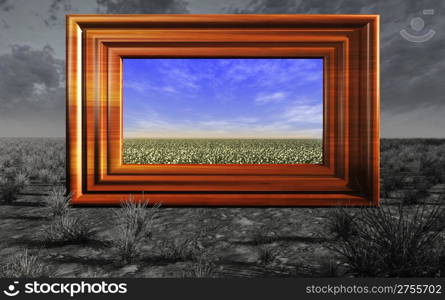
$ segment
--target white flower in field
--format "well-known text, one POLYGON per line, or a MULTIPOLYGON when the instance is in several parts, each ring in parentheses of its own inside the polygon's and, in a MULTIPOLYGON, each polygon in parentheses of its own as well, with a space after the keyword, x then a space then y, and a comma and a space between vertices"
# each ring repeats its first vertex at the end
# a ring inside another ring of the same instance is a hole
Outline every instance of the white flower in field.
POLYGON ((229 139, 224 140, 200 139, 147 139, 145 140, 125 140, 124 145, 124 160, 126 163, 147 164, 262 164, 266 163, 279 164, 322 163, 322 144, 321 140, 309 140, 285 139, 281 140, 229 139))

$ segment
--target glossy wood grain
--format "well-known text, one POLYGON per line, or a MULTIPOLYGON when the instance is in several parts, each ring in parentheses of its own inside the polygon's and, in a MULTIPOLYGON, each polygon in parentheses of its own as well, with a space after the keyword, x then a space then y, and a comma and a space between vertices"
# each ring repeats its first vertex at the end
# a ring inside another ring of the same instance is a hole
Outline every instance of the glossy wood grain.
POLYGON ((76 204, 117 204, 129 195, 144 191, 147 198, 169 205, 258 205, 282 206, 373 205, 377 205, 379 200, 379 77, 378 16, 367 15, 150 15, 67 16, 67 131, 69 188, 74 194, 72 202, 76 204), (324 59, 324 117, 323 134, 324 162, 320 165, 122 165, 122 59, 133 57, 296 57, 316 57, 324 59))

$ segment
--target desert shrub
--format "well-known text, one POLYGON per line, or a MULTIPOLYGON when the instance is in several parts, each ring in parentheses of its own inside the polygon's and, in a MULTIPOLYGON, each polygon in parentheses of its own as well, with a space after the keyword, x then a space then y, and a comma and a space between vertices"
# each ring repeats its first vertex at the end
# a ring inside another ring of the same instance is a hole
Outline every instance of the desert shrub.
POLYGON ((50 173, 49 182, 54 181, 55 178, 51 179, 54 174, 54 170, 65 169, 65 140, 57 138, 41 138, 37 139, 31 138, 0 138, 0 175, 2 174, 4 169, 11 167, 16 169, 16 173, 23 173, 32 179, 37 179, 39 176, 39 170, 46 169, 50 173))
POLYGON ((132 196, 129 199, 121 204, 121 208, 114 211, 116 223, 117 236, 115 238, 112 243, 115 251, 121 261, 126 263, 135 260, 139 255, 144 244, 152 238, 153 228, 153 222, 156 216, 157 210, 160 205, 156 204, 150 207, 148 201, 135 202, 132 196))
POLYGON ((49 277, 50 273, 48 268, 42 263, 38 256, 33 255, 29 254, 27 249, 24 249, 11 257, 1 271, 1 277, 14 278, 26 277, 29 278, 45 277, 49 277))
POLYGON ((421 198, 426 197, 430 188, 436 184, 445 182, 445 143, 443 139, 397 139, 391 140, 383 139, 382 144, 381 163, 383 179, 381 183, 382 197, 388 197, 391 192, 409 187, 406 181, 414 177, 413 184, 418 193, 417 198, 421 198), (411 174, 417 174, 413 176, 411 174))
POLYGON ((260 245, 273 243, 278 237, 278 236, 276 232, 277 231, 271 230, 270 225, 266 224, 265 226, 264 224, 260 226, 256 228, 255 228, 252 234, 252 243, 255 245, 260 246, 260 245))
POLYGON ((161 251, 161 256, 165 259, 171 261, 180 261, 193 260, 197 260, 200 255, 200 250, 198 243, 196 239, 182 238, 177 239, 169 240, 163 240, 160 247, 161 251))
POLYGON ((62 186, 54 186, 50 192, 49 195, 44 198, 45 205, 48 209, 49 214, 53 217, 61 216, 67 213, 69 209, 70 205, 71 194, 67 194, 66 188, 62 186))
POLYGON ((66 170, 64 166, 56 168, 53 172, 54 176, 56 177, 58 182, 59 182, 65 179, 66 175, 66 170))
POLYGON ((404 190, 401 195, 401 200, 402 204, 407 205, 413 205, 417 204, 422 203, 423 200, 429 196, 429 190, 432 186, 432 183, 427 179, 423 177, 414 177, 412 181, 412 188, 404 190))
POLYGON ((20 151, 18 152, 12 152, 4 154, 0 162, 0 165, 4 170, 9 168, 13 168, 19 170, 23 167, 24 162, 22 156, 20 155, 20 151))
POLYGON ((60 178, 59 174, 56 173, 56 170, 52 170, 52 171, 49 177, 48 184, 50 184, 54 185, 59 183, 60 182, 60 178))
POLYGON ((0 176, 0 190, 1 196, 4 202, 8 203, 12 203, 13 201, 17 199, 18 194, 29 184, 29 180, 26 174, 21 172, 16 172, 16 169, 12 168, 13 167, 9 167, 3 170, 5 171, 0 176))
POLYGON ((415 177, 413 181, 413 185, 418 197, 423 198, 427 197, 429 194, 429 189, 435 184, 427 178, 421 177, 415 177))
POLYGON ((344 213, 344 208, 335 208, 329 212, 328 217, 328 229, 331 234, 334 234, 335 238, 347 239, 354 234, 355 228, 354 219, 354 215, 344 213))
POLYGON ((445 222, 444 218, 445 208, 441 205, 430 206, 420 205, 414 208, 401 205, 395 211, 388 208, 361 208, 354 215, 345 209, 341 209, 341 213, 351 216, 353 230, 352 234, 341 236, 337 241, 328 246, 334 251, 341 255, 348 265, 349 271, 359 276, 389 276, 393 277, 432 276, 438 273, 440 245, 443 241, 442 235, 445 231, 445 222))
POLYGON ((55 170, 47 169, 40 169, 37 176, 40 181, 45 184, 55 184, 59 181, 59 177, 55 170))
MULTIPOLYGON (((420 173, 424 175, 432 185, 444 182, 445 174, 445 157, 439 155, 433 151, 430 151, 424 155, 420 157, 420 165, 419 169, 420 173)), ((438 150, 443 152, 444 149, 438 150)))
POLYGON ((44 183, 49 183, 49 178, 51 173, 50 170, 46 169, 42 169, 38 170, 38 179, 42 181, 44 183))
POLYGON ((272 263, 277 260, 278 254, 278 250, 273 248, 274 247, 266 246, 262 246, 258 248, 258 259, 259 263, 264 265, 268 265, 272 263))
POLYGON ((187 278, 210 278, 215 277, 215 265, 212 261, 205 259, 200 259, 187 268, 187 270, 183 272, 182 277, 187 278))
POLYGON ((384 175, 381 184, 382 197, 388 198, 389 197, 391 192, 398 190, 404 187, 406 176, 397 172, 393 171, 387 171, 384 175))
POLYGON ((401 201, 403 205, 415 205, 421 203, 420 198, 421 198, 418 192, 414 189, 408 189, 404 191, 403 192, 401 196, 401 201))
POLYGON ((49 243, 66 244, 80 244, 85 243, 89 241, 93 238, 96 233, 91 223, 86 221, 84 218, 70 213, 66 213, 56 217, 52 221, 44 230, 44 238, 45 242, 49 243))

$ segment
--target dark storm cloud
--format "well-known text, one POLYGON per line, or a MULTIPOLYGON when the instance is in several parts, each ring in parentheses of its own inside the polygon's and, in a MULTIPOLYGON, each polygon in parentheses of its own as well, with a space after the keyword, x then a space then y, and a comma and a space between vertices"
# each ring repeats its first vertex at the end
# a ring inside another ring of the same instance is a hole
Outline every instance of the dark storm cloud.
POLYGON ((7 29, 11 28, 10 27, 10 26, 5 20, 1 19, 0 20, 0 28, 7 29))
POLYGON ((187 5, 187 1, 177 0, 156 0, 152 1, 140 0, 97 0, 97 4, 99 5, 99 10, 108 13, 140 13, 163 14, 175 14, 188 13, 187 5))
POLYGON ((0 118, 13 118, 17 116, 25 119, 30 115, 41 114, 45 116, 54 115, 63 115, 65 94, 63 72, 64 74, 64 62, 54 57, 51 47, 47 46, 40 50, 33 49, 28 46, 13 45, 10 52, 0 56, 0 118))
POLYGON ((328 1, 322 0, 302 1, 288 0, 266 0, 262 1, 253 0, 243 8, 233 8, 228 12, 241 13, 263 13, 268 14, 291 13, 300 14, 304 13, 323 14, 381 14, 381 82, 382 110, 397 112, 411 111, 422 106, 435 106, 445 110, 445 85, 443 79, 445 68, 445 22, 443 17, 445 10, 445 1, 394 1, 332 0, 328 1), (433 29, 437 32, 432 39, 420 44, 413 43, 402 38, 399 33, 401 29, 409 27, 410 20, 417 16, 423 18, 426 24, 425 30, 433 29), (434 9, 434 15, 422 16, 423 9, 434 9))
POLYGON ((45 25, 49 26, 53 26, 59 24, 61 15, 62 15, 61 12, 65 12, 70 10, 72 8, 70 2, 70 0, 53 0, 49 7, 48 11, 48 15, 44 20, 45 25))
POLYGON ((284 13, 295 14, 312 13, 333 14, 337 13, 354 14, 381 14, 381 64, 382 136, 423 136, 427 135, 444 137, 445 89, 443 82, 445 67, 445 1, 439 0, 424 1, 418 0, 381 0, 377 1, 351 0, 207 0, 156 0, 152 1, 134 0, 34 0, 30 1, 0 0, 0 135, 9 135, 12 127, 19 135, 64 135, 64 106, 65 100, 64 75, 65 32, 64 28, 65 14, 118 13, 204 13, 208 14, 229 13, 250 13, 261 14, 284 13), (432 28, 437 33, 430 41, 416 44, 403 39, 399 33, 401 29, 409 29, 411 19, 417 16, 425 20, 425 29, 421 34, 432 28), (422 9, 434 9, 434 15, 422 15, 422 9), (52 47, 43 47, 46 43, 52 47))
POLYGON ((90 12, 93 8, 95 13, 116 14, 144 13, 151 14, 180 14, 189 12, 187 8, 188 3, 183 0, 101 0, 92 1, 86 7, 85 3, 75 2, 68 0, 52 0, 49 6, 48 14, 44 19, 44 23, 49 27, 59 25, 64 22, 64 13, 82 13, 82 10, 88 9, 90 12), (76 5, 76 11, 72 8, 76 5))
POLYGON ((0 10, 7 11, 8 11, 12 10, 14 6, 13 5, 11 1, 9 0, 0 0, 0 10))
MULTIPOLYGON (((0 11, 8 12, 12 10, 13 8, 13 7, 12 3, 8 0, 0 0, 0 11)), ((6 29, 10 28, 10 26, 7 21, 2 18, 0 18, 0 29, 6 29)))
POLYGON ((187 2, 179 0, 135 1, 115 1, 99 0, 95 1, 45 0, 28 2, 17 2, 13 11, 10 1, 0 0, 0 10, 3 14, 0 25, 6 28, 7 24, 3 17, 22 31, 18 34, 5 29, 7 36, 6 43, 1 44, 0 65, 0 136, 63 136, 65 125, 65 75, 63 55, 64 49, 63 45, 65 37, 63 27, 65 19, 65 14, 70 13, 171 13, 188 13, 187 2), (41 40, 33 39, 33 30, 39 30, 44 34, 51 31, 46 37, 46 41, 58 49, 57 56, 50 45, 38 49, 41 40), (23 19, 12 18, 11 13, 5 14, 7 9, 23 19), (26 31, 23 25, 27 17, 27 24, 34 24, 28 26, 26 31), (33 26, 43 26, 38 29, 33 26))

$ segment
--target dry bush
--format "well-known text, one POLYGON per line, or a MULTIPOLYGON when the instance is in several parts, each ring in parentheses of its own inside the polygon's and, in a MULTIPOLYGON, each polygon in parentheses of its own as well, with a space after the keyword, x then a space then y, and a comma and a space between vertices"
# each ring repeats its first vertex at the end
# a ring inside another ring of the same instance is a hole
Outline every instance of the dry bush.
POLYGON ((421 203, 421 199, 419 196, 419 192, 414 189, 408 189, 403 191, 400 198, 403 205, 417 205, 421 203))
POLYGON ((70 205, 70 201, 72 194, 67 192, 66 188, 62 186, 54 186, 50 192, 49 195, 44 198, 44 203, 47 208, 50 215, 54 218, 68 213, 70 205))
POLYGON ((52 221, 44 230, 44 239, 46 243, 57 244, 80 244, 85 243, 89 241, 93 238, 96 233, 92 225, 92 223, 87 221, 82 217, 68 213, 55 217, 52 221))
POLYGON ((11 203, 16 200, 18 195, 29 183, 29 179, 25 173, 17 172, 15 168, 10 167, 4 170, 3 174, 0 174, 0 193, 3 201, 7 203, 11 203))
POLYGON ((51 170, 65 169, 65 146, 64 139, 56 139, 10 138, 0 138, 0 197, 6 202, 10 203, 17 199, 17 195, 29 184, 29 178, 35 179, 39 177, 40 170, 45 170, 47 179, 49 183, 58 181, 60 177, 51 170))
POLYGON ((265 244, 269 244, 274 242, 277 240, 278 236, 276 231, 272 229, 270 224, 264 224, 260 226, 256 228, 255 228, 252 234, 252 239, 251 241, 253 245, 255 245, 259 246, 265 244))
POLYGON ((413 185, 416 192, 419 198, 425 198, 429 196, 429 191, 433 186, 434 185, 432 181, 431 181, 427 178, 423 178, 417 177, 413 179, 413 185))
POLYGON ((394 170, 390 170, 386 172, 385 173, 383 179, 381 182, 381 196, 384 198, 389 198, 392 192, 402 189, 405 186, 406 176, 402 174, 398 173, 399 172, 394 170))
POLYGON ((351 237, 354 233, 355 229, 354 216, 345 212, 343 208, 335 208, 329 212, 328 217, 328 228, 330 233, 334 234, 335 238, 340 238, 345 240, 351 237))
POLYGON ((264 265, 268 265, 276 261, 277 258, 279 253, 278 250, 273 248, 269 246, 262 246, 258 248, 258 260, 260 264, 264 265))
POLYGON ((183 272, 182 277, 187 278, 211 278, 215 277, 215 265, 212 261, 205 259, 199 259, 194 263, 185 271, 183 272))
POLYGON ((388 197, 392 191, 413 187, 417 194, 409 199, 406 204, 410 204, 411 200, 419 199, 428 196, 428 190, 436 184, 445 183, 445 141, 442 139, 396 139, 394 140, 382 139, 381 148, 381 163, 383 179, 381 183, 382 197, 388 197), (412 186, 406 182, 413 176, 412 186), (416 174, 415 176, 410 174, 416 174))
POLYGON ((37 179, 40 170, 44 169, 48 170, 53 175, 54 170, 65 169, 65 140, 61 138, 41 138, 37 139, 31 138, 0 138, 0 173, 7 165, 16 168, 20 172, 24 173, 32 179, 37 179))
POLYGON ((40 169, 37 176, 40 181, 45 184, 55 184, 59 182, 59 177, 57 173, 56 175, 56 170, 46 169, 40 169))
POLYGON ((182 238, 170 240, 162 240, 160 247, 161 252, 160 255, 163 259, 170 261, 178 261, 197 260, 200 255, 200 248, 196 239, 182 238))
POLYGON ((445 146, 443 145, 441 146, 429 147, 423 154, 419 159, 420 163, 420 173, 425 176, 432 185, 445 182, 445 156, 444 154, 445 150, 445 146))
POLYGON ((49 269, 42 263, 38 256, 33 255, 29 254, 27 249, 24 249, 11 257, 1 271, 1 277, 12 278, 20 278, 24 277, 28 278, 49 277, 50 275, 49 269))
POLYGON ((114 213, 116 224, 117 235, 112 242, 113 247, 120 260, 125 263, 131 262, 140 256, 141 250, 144 244, 152 238, 153 228, 153 223, 160 205, 156 204, 150 207, 148 201, 135 202, 133 197, 132 196, 126 201, 122 202, 121 208, 115 210, 114 213))
POLYGON ((410 208, 400 205, 395 211, 388 208, 364 208, 356 210, 355 215, 345 209, 339 209, 337 214, 344 214, 343 219, 348 219, 353 230, 346 230, 342 227, 341 231, 337 232, 338 240, 328 247, 342 256, 347 263, 351 273, 360 276, 380 276, 401 277, 424 276, 437 276, 439 272, 439 259, 443 244, 443 234, 445 230, 445 209, 443 205, 428 206, 422 205, 410 208))

